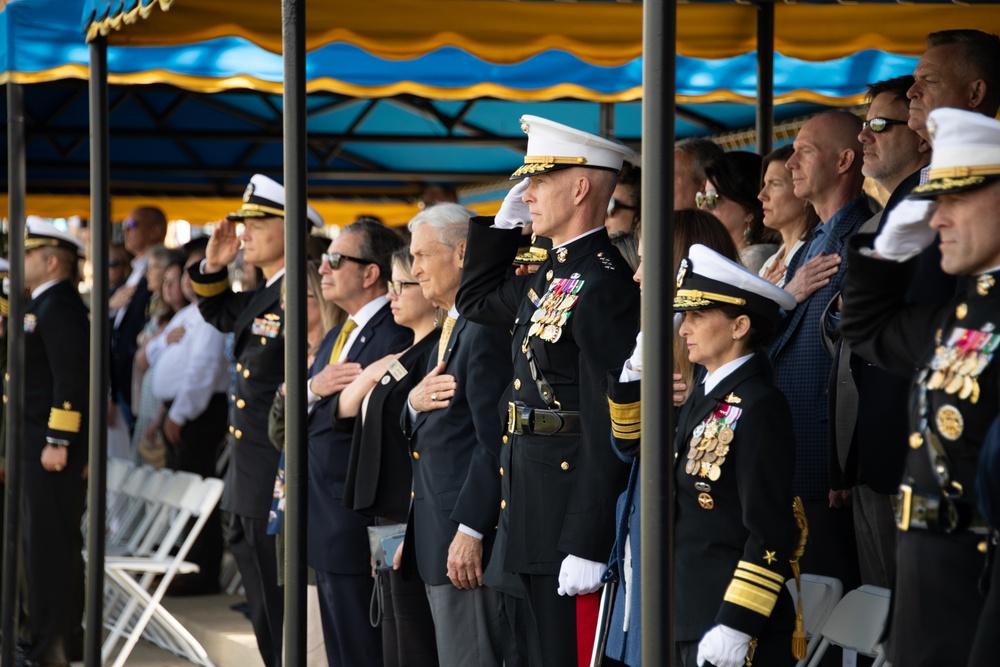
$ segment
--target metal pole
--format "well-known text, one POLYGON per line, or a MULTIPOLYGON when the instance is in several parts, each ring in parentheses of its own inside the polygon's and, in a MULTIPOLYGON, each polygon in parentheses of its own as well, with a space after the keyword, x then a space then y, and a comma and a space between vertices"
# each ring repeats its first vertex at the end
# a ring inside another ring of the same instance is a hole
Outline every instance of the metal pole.
POLYGON ((615 107, 614 103, 600 103, 599 108, 599 135, 610 138, 615 137, 615 107))
POLYGON ((774 60, 775 8, 772 0, 761 0, 758 7, 757 20, 757 100, 756 119, 757 153, 764 156, 772 150, 772 140, 774 128, 774 60))
POLYGON ((103 623, 106 492, 107 446, 107 406, 109 389, 110 324, 108 314, 108 244, 110 240, 110 192, 107 43, 105 37, 97 37, 90 45, 89 107, 90 111, 90 131, 91 261, 93 269, 93 287, 91 295, 90 344, 90 374, 88 499, 85 664, 89 667, 100 667, 103 623))
MULTIPOLYGON (((4 637, 17 638, 18 596, 18 566, 20 535, 22 476, 22 444, 24 437, 24 331, 22 325, 25 311, 24 280, 26 163, 24 108, 24 87, 10 81, 7 86, 8 120, 8 178, 9 206, 8 217, 10 278, 8 319, 6 326, 8 341, 7 361, 6 450, 5 505, 4 510, 2 631, 4 637)), ((15 667, 16 641, 3 641, 1 667, 15 667)))
POLYGON ((642 664, 674 666, 674 619, 672 554, 673 550, 673 416, 669 400, 673 392, 662 388, 672 386, 672 300, 661 297, 673 294, 673 165, 675 114, 676 0, 645 3, 643 15, 642 202, 641 220, 663 223, 642 226, 644 291, 642 297, 642 326, 644 333, 642 396, 642 433, 640 459, 642 589, 642 664))
POLYGON ((306 384, 306 316, 305 231, 308 227, 306 208, 307 184, 305 61, 305 0, 282 0, 284 72, 284 178, 286 201, 285 234, 285 298, 286 450, 286 504, 285 527, 286 552, 285 573, 285 613, 284 664, 289 667, 304 667, 306 663, 306 481, 307 477, 306 384))

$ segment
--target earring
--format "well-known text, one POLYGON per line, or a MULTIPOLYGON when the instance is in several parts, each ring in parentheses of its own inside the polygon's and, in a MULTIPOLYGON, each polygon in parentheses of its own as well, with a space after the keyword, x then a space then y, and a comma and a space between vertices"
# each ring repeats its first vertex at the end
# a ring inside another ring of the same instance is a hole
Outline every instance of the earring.
POLYGON ((734 331, 733 336, 733 340, 738 340, 738 337, 736 333, 734 331))
POLYGON ((752 245, 753 239, 753 233, 750 226, 749 221, 743 235, 745 243, 748 245, 752 245))

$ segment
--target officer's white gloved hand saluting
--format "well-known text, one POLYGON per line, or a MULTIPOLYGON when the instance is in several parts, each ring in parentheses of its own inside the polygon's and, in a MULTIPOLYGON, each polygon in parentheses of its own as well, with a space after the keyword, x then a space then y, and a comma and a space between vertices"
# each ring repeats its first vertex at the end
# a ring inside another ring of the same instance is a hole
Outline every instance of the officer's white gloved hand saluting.
POLYGON ((494 220, 494 227, 504 229, 512 229, 516 227, 522 227, 531 220, 529 208, 522 198, 530 183, 530 179, 526 176, 522 181, 513 187, 505 197, 494 220))
POLYGON ((929 200, 916 200, 908 199, 899 203, 890 213, 881 231, 875 240, 874 249, 883 258, 893 261, 904 261, 916 255, 931 244, 938 233, 930 227, 929 223, 937 204, 929 200))
POLYGON ((601 585, 601 578, 607 567, 605 563, 591 561, 572 555, 567 555, 562 562, 558 578, 559 586, 557 590, 558 594, 572 596, 591 593, 599 589, 601 585))
POLYGON ((743 667, 749 648, 751 636, 724 625, 716 625, 706 633, 699 643, 696 662, 699 667, 703 666, 706 661, 718 667, 743 667))

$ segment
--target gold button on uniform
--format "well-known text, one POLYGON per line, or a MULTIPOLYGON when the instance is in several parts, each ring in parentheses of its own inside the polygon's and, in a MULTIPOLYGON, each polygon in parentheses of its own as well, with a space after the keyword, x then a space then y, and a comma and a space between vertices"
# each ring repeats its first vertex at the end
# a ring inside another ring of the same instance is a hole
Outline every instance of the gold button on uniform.
POLYGON ((420 457, 420 456, 419 452, 413 452, 413 458, 418 460, 420 457))
POLYGON ((237 371, 241 371, 243 367, 242 368, 242 364, 238 362, 236 365, 236 369, 237 371))
POLYGON ((241 439, 242 435, 242 431, 238 429, 237 429, 234 434, 236 438, 237 439, 241 439))
POLYGON ((502 477, 504 474, 504 468, 502 467, 500 467, 499 472, 502 477))
POLYGON ((232 425, 229 426, 229 432, 232 433, 230 434, 235 433, 235 427, 232 425))
POLYGON ((249 369, 244 369, 243 372, 243 376, 244 378, 248 378, 250 374, 250 373, 249 369))
POLYGON ((239 410, 244 408, 246 403, 244 399, 240 399, 236 401, 236 406, 239 410))
POLYGON ((909 444, 912 449, 919 449, 923 443, 923 439, 919 432, 913 432, 909 438, 909 444))
POLYGON ((980 541, 977 545, 977 549, 979 553, 985 554, 988 549, 988 544, 986 540, 980 541))
POLYGON ((262 346, 266 345, 267 341, 267 338, 262 336, 260 339, 260 343, 262 346))
POLYGON ((546 280, 551 280, 553 276, 553 272, 552 270, 548 270, 546 274, 546 280))
POLYGON ((231 398, 232 401, 235 401, 237 398, 235 394, 232 394, 230 398, 231 398))
POLYGON ((507 501, 503 500, 501 502, 501 509, 505 509, 506 507, 506 502, 507 501))
POLYGON ((515 379, 513 385, 515 390, 519 390, 521 387, 521 383, 520 379, 515 379))
POLYGON ((505 445, 508 441, 508 437, 507 435, 503 435, 502 437, 502 441, 505 445))
POLYGON ((569 466, 568 462, 564 461, 560 464, 560 468, 564 471, 565 471, 569 470, 570 466, 569 466))

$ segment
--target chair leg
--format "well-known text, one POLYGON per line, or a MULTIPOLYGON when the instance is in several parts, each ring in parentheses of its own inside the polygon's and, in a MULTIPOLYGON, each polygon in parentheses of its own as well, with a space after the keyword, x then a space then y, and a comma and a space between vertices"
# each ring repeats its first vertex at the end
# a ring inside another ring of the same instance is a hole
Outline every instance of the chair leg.
POLYGON ((819 667, 821 660, 830 644, 828 639, 824 638, 820 643, 807 666, 810 667, 819 667))

